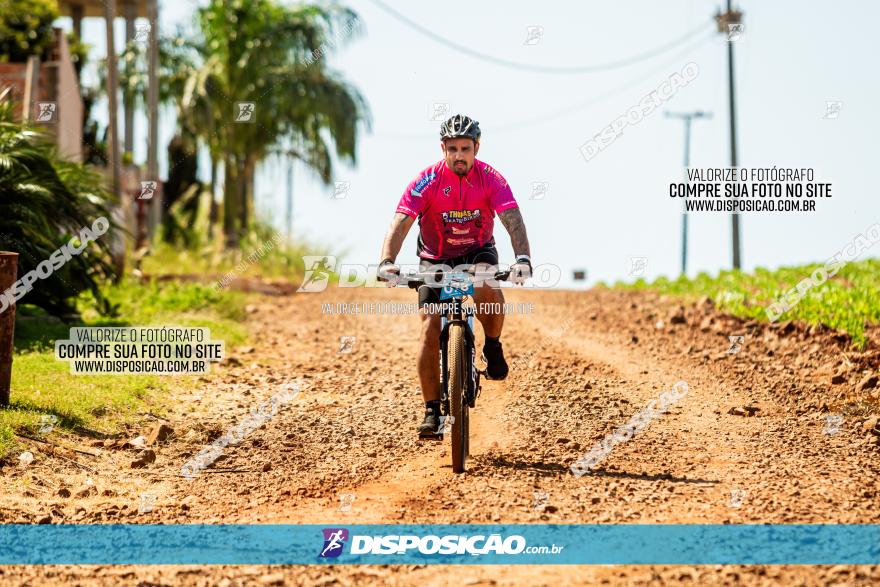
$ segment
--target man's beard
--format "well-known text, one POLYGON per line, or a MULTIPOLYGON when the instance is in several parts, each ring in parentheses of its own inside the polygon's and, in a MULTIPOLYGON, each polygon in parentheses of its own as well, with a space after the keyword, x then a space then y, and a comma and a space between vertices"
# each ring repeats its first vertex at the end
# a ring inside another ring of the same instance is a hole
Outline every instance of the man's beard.
POLYGON ((468 171, 467 162, 455 162, 453 165, 453 172, 460 176, 465 176, 468 171))

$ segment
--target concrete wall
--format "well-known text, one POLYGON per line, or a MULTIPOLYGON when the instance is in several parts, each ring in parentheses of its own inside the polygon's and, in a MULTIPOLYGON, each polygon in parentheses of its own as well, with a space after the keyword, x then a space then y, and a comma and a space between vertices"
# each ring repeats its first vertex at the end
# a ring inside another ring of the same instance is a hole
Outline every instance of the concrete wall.
POLYGON ((44 101, 55 101, 58 105, 58 121, 55 127, 56 141, 61 156, 69 161, 82 162, 83 150, 82 146, 83 137, 82 130, 83 104, 81 97, 76 74, 71 58, 66 36, 61 29, 55 29, 56 37, 56 44, 53 56, 56 60, 44 63, 45 69, 52 82, 47 89, 51 97, 47 97, 44 101))
POLYGON ((53 130, 60 155, 69 161, 82 161, 82 129, 83 103, 79 93, 79 85, 70 55, 70 49, 67 44, 67 37, 61 29, 55 29, 55 46, 52 52, 52 61, 47 61, 40 66, 40 102, 56 102, 58 106, 58 120, 53 130), (45 86, 42 82, 42 78, 48 78, 50 83, 45 86))
POLYGON ((71 58, 65 34, 61 29, 55 29, 56 42, 48 61, 40 63, 37 82, 38 89, 33 98, 33 103, 29 105, 24 103, 27 63, 0 63, 0 92, 8 87, 12 88, 11 98, 21 106, 16 109, 16 121, 24 118, 25 112, 29 112, 28 118, 32 121, 36 118, 37 102, 55 102, 57 106, 57 119, 55 123, 40 125, 54 138, 60 154, 66 160, 78 162, 82 161, 82 130, 83 104, 80 94, 77 77, 71 58))

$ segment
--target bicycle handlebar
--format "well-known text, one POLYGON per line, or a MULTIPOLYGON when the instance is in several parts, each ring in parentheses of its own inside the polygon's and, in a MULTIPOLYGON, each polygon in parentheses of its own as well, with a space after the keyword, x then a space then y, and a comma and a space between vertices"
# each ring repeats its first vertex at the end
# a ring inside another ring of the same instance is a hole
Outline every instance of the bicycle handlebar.
MULTIPOLYGON (((394 273, 388 273, 380 269, 377 273, 378 278, 389 283, 389 287, 395 287, 399 284, 405 285, 411 289, 416 289, 429 283, 439 286, 443 285, 437 281, 437 276, 440 271, 435 271, 419 272, 401 275, 394 273)), ((466 272, 473 277, 481 276, 485 281, 490 277, 497 281, 507 281, 511 273, 509 269, 500 271, 476 273, 471 265, 471 270, 466 272)))

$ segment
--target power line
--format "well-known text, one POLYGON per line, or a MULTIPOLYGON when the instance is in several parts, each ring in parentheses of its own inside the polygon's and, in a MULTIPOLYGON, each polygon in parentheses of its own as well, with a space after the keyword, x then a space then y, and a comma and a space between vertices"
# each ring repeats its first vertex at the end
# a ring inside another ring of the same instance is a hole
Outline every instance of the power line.
MULTIPOLYGON (((674 112, 666 111, 665 116, 669 118, 679 119, 684 122, 684 132, 685 136, 684 145, 684 155, 683 168, 685 171, 685 183, 687 183, 687 171, 690 166, 690 153, 691 125, 693 120, 704 118, 711 119, 712 114, 697 110, 689 112, 674 112)), ((686 276, 687 270, 688 234, 688 216, 685 202, 682 202, 682 225, 681 258, 681 275, 686 276)))
POLYGON ((701 25, 682 36, 647 52, 624 59, 603 64, 584 66, 558 67, 535 65, 511 61, 478 52, 449 40, 422 26, 379 0, 369 0, 380 8, 418 32, 447 47, 469 56, 498 65, 505 67, 541 73, 556 74, 576 74, 591 73, 624 67, 652 58, 674 48, 690 39, 706 29, 706 24, 701 25))
MULTIPOLYGON (((689 45, 682 50, 645 73, 607 91, 583 101, 567 106, 547 115, 534 118, 495 125, 483 124, 484 130, 491 133, 506 133, 544 124, 568 114, 579 111, 640 85, 659 71, 679 61, 682 57, 701 47, 713 38, 713 33, 689 45)), ((371 134, 372 138, 400 140, 424 140, 432 135, 426 131, 419 133, 408 132, 404 133, 381 133, 371 134)))
POLYGON ((544 116, 521 121, 503 124, 496 127, 486 126, 491 132, 501 132, 518 131, 524 128, 543 124, 559 118, 564 115, 582 110, 604 100, 640 85, 659 71, 668 67, 672 64, 677 62, 681 57, 706 44, 712 37, 708 36, 688 46, 682 51, 677 53, 670 59, 665 61, 644 74, 608 91, 593 97, 588 100, 569 106, 544 116))

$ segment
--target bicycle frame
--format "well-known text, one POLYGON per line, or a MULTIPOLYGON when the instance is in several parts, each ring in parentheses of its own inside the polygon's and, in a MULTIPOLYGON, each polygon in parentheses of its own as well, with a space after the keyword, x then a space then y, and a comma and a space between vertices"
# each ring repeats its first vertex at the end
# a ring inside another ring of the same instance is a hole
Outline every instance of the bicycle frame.
POLYGON ((475 365, 476 344, 473 330, 474 308, 463 304, 468 296, 452 297, 452 308, 441 319, 440 350, 441 398, 441 413, 447 416, 450 412, 448 386, 448 347, 449 329, 452 324, 459 323, 464 326, 465 350, 465 355, 468 359, 467 371, 469 375, 467 381, 466 400, 469 407, 473 407, 479 391, 479 371, 475 365))
MULTIPOLYGON (((472 265, 465 273, 467 288, 457 287, 453 284, 462 282, 461 273, 451 275, 447 273, 447 285, 441 290, 440 301, 445 304, 441 317, 440 354, 441 415, 445 416, 444 425, 452 412, 450 403, 448 346, 450 327, 458 323, 462 326, 466 379, 462 395, 463 422, 459 423, 452 422, 453 428, 463 426, 464 456, 460 462, 462 469, 455 472, 463 472, 463 463, 468 451, 468 425, 467 409, 475 407, 475 402, 480 390, 480 372, 476 366, 476 347, 473 322, 476 308, 463 305, 468 297, 474 295, 473 280, 476 268, 472 265)), ((427 280, 434 285, 441 285, 436 282, 437 271, 402 276, 378 273, 377 277, 389 282, 389 286, 393 287, 401 283, 412 289, 428 285, 427 280)), ((507 280, 510 274, 509 270, 491 272, 495 280, 507 280)), ((457 466, 453 455, 453 469, 457 466)), ((438 431, 442 439, 443 432, 438 431)))

